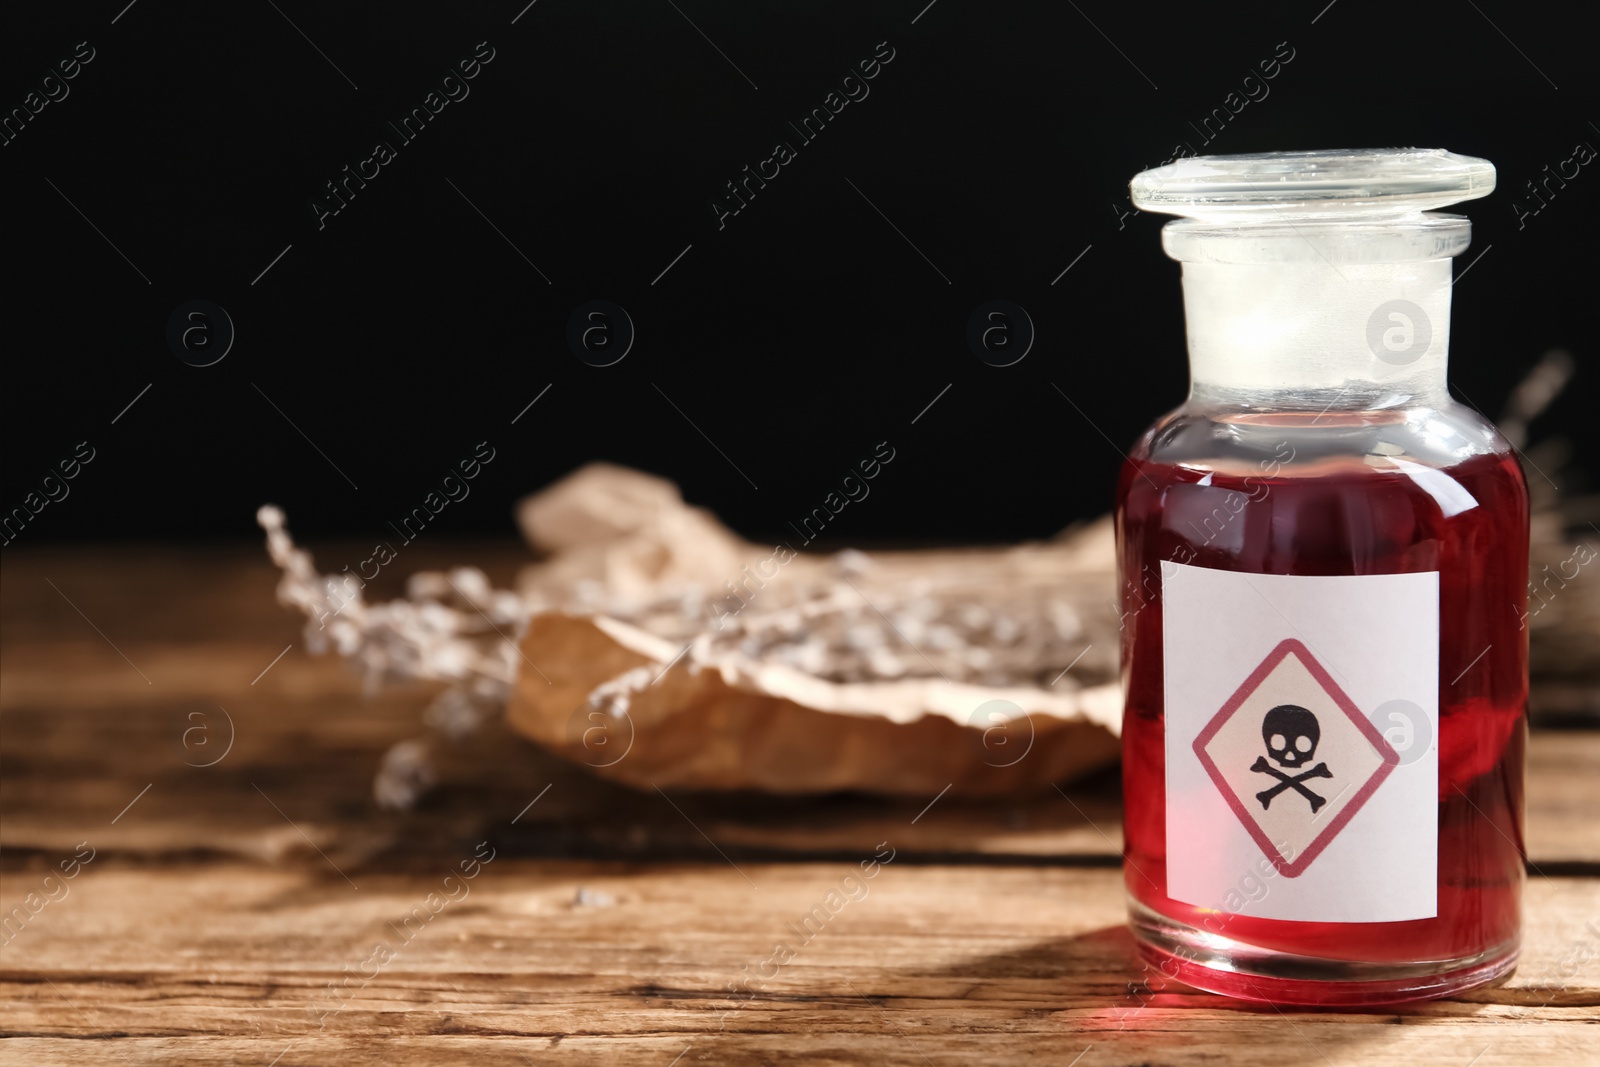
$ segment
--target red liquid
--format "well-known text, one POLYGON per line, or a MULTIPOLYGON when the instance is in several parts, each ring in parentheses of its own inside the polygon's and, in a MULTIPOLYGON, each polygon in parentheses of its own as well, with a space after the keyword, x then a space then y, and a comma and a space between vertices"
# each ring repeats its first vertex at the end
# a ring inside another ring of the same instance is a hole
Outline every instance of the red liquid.
MULTIPOLYGON (((1510 455, 1479 455, 1442 471, 1480 503, 1448 519, 1433 498, 1406 473, 1376 469, 1356 457, 1324 460, 1309 475, 1264 477, 1258 470, 1227 474, 1151 462, 1136 453, 1121 472, 1117 518, 1123 618, 1122 661, 1127 693, 1123 735, 1127 888, 1134 898, 1162 916, 1260 949, 1325 959, 1400 964, 1457 960, 1517 945, 1525 854, 1522 835, 1526 697, 1528 504, 1521 468, 1510 455), (1438 571, 1440 610, 1438 882, 1436 918, 1384 923, 1297 922, 1215 913, 1166 896, 1163 638, 1160 569, 1163 560, 1240 572, 1285 575, 1354 575, 1438 571), (1227 536, 1217 537, 1217 514, 1229 517, 1227 536), (1238 494, 1252 498, 1240 511, 1238 494)), ((1386 1002, 1406 997, 1347 997, 1295 987, 1294 979, 1275 979, 1264 994, 1259 981, 1208 967, 1202 975, 1186 960, 1168 973, 1210 989, 1246 998, 1309 1002, 1386 1002)))

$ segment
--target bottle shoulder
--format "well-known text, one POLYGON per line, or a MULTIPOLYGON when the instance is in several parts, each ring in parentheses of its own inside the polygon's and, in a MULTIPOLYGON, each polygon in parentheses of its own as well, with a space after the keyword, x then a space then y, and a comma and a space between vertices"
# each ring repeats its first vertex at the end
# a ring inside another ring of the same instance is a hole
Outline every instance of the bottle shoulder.
POLYGON ((1119 478, 1116 514, 1122 551, 1133 556, 1257 573, 1314 575, 1371 574, 1434 570, 1460 575, 1493 572, 1495 587, 1509 597, 1525 578, 1530 498, 1521 467, 1509 444, 1482 417, 1465 410, 1411 409, 1396 418, 1342 412, 1338 419, 1285 426, 1282 419, 1248 422, 1181 409, 1158 422, 1137 447, 1119 478))
POLYGON ((1366 411, 1282 412, 1227 409, 1189 401, 1155 421, 1130 449, 1129 460, 1224 473, 1257 473, 1266 465, 1289 474, 1372 456, 1439 469, 1455 466, 1481 455, 1509 456, 1512 447, 1490 421, 1471 408, 1453 401, 1366 411))

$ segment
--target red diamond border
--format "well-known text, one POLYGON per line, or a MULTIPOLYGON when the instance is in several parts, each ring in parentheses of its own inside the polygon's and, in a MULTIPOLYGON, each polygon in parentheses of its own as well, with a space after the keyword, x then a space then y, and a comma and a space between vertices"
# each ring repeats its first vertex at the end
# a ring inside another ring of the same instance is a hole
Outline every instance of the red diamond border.
POLYGON ((1281 641, 1235 692, 1193 741, 1193 750, 1222 795, 1261 850, 1285 877, 1296 877, 1305 871, 1349 820, 1359 811, 1400 763, 1399 754, 1363 714, 1301 641, 1292 638, 1281 641), (1287 860, 1270 840, 1226 781, 1205 748, 1226 721, 1280 663, 1293 654, 1374 747, 1383 762, 1352 799, 1294 861, 1287 860))

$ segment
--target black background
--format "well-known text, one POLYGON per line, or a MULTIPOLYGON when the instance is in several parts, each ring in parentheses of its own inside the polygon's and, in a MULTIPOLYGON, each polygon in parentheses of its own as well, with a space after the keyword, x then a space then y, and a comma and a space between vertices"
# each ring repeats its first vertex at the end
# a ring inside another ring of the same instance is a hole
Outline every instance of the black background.
MULTIPOLYGON (((864 543, 1038 538, 1108 509, 1121 448, 1184 394, 1186 375, 1178 268, 1159 250, 1159 217, 1127 213, 1126 181, 1186 145, 1202 153, 1393 145, 1440 146, 1495 162, 1500 190, 1460 209, 1474 219, 1474 245, 1458 263, 1451 360, 1458 393, 1492 416, 1543 350, 1570 348, 1580 373, 1535 433, 1592 433, 1597 160, 1521 224, 1513 207, 1525 183, 1600 140, 1592 30, 1574 8, 1487 0, 1397 5, 1371 0, 1215 5, 876 3, 579 2, 568 0, 463 5, 111 2, 9 8, 0 44, 6 112, 82 40, 96 58, 4 148, 5 335, 0 504, 7 512, 84 439, 97 457, 16 541, 253 538, 255 507, 278 502, 299 536, 379 537, 485 439, 497 458, 429 531, 509 535, 513 500, 595 457, 663 473, 748 536, 778 539, 883 440, 897 459, 828 533, 864 543), (426 95, 481 40, 495 51, 469 89, 320 230, 308 203, 426 95), (1000 369, 979 361, 964 342, 969 313, 997 297, 1027 308, 1039 335, 1026 360, 1000 369), (596 297, 624 306, 638 329, 632 352, 606 369, 581 363, 564 341, 569 313, 596 297), (238 337, 223 362, 199 369, 176 359, 164 338, 172 309, 196 297, 226 308, 238 337), (787 130, 885 40, 895 56, 812 144, 787 130), (710 202, 782 137, 799 157, 720 230, 710 202), (1194 128, 1258 67, 1289 48, 1294 57, 1209 144, 1194 128)), ((1600 470, 1593 441, 1581 442, 1580 464, 1600 470)))

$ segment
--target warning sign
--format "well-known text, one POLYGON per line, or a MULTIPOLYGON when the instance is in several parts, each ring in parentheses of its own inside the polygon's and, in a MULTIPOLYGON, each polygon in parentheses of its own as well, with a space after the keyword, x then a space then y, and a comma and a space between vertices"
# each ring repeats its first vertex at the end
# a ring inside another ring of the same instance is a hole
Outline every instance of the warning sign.
POLYGON ((1295 878, 1309 868, 1401 762, 1399 755, 1301 641, 1286 638, 1253 670, 1193 741, 1194 752, 1228 804, 1274 867, 1285 877, 1295 878))

